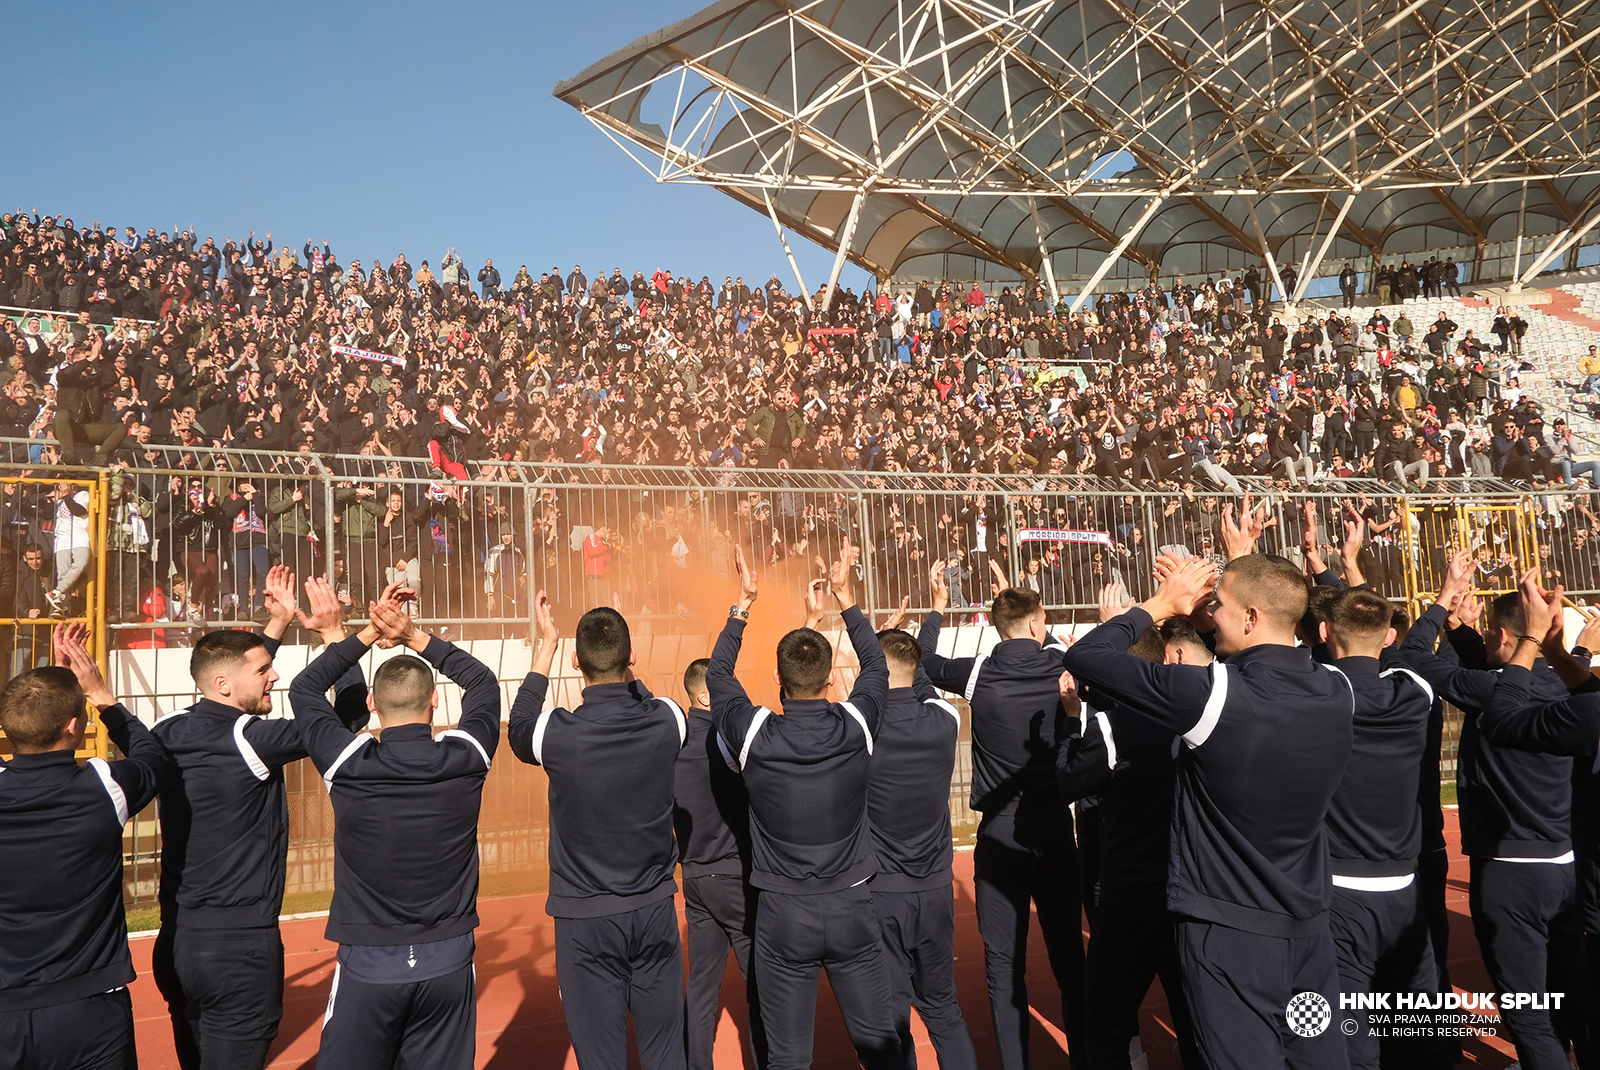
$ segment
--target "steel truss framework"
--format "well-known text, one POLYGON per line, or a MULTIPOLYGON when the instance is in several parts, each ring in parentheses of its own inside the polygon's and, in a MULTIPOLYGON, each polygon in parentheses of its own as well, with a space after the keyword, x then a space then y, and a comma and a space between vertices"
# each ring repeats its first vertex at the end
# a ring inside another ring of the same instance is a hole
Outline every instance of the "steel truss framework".
POLYGON ((704 182, 840 254, 877 276, 939 274, 934 265, 981 261, 1054 286, 1053 262, 1065 262, 1067 275, 1133 277, 1234 268, 1266 258, 1315 269, 1315 261, 1395 256, 1512 240, 1520 233, 1554 236, 1521 264, 1531 280, 1600 221, 1600 0, 725 0, 610 55, 554 88, 659 182, 704 182))

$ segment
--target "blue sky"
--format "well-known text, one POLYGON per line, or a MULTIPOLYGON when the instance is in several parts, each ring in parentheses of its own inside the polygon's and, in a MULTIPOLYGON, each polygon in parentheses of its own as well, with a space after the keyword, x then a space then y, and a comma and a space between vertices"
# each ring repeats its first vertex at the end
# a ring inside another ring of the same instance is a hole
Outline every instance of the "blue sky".
MULTIPOLYGON (((712 189, 656 183, 573 109, 550 95, 553 86, 606 54, 705 5, 709 0, 605 0, 601 3, 302 3, 64 3, 51 4, 48 18, 14 43, 7 60, 9 115, 27 118, 24 130, 15 125, 0 188, 0 208, 66 213, 77 223, 189 228, 218 240, 271 230, 275 241, 328 240, 342 260, 391 260, 396 252, 435 264, 452 245, 474 270, 492 256, 508 284, 517 266, 635 270, 762 280, 775 271, 792 290, 793 279, 769 221, 712 189)), ((809 285, 825 282, 832 255, 793 234, 789 239, 809 285)), ((866 274, 847 264, 844 281, 859 291, 866 274)), ((22 5, 6 4, 17 23, 22 5)))

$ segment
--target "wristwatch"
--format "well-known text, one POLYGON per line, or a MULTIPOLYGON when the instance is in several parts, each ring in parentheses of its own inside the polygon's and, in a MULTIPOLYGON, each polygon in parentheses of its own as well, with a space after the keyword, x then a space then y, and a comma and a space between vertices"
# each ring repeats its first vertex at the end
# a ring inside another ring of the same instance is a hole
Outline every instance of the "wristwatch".
POLYGON ((741 609, 736 605, 730 606, 729 614, 730 618, 735 617, 748 621, 750 614, 747 609, 741 609))

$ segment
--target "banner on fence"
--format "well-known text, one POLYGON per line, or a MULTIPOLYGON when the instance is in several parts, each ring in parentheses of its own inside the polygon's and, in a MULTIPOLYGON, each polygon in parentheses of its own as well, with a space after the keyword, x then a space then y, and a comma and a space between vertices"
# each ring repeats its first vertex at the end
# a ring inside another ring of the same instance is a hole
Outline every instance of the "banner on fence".
POLYGON ((1090 530, 1037 528, 1039 529, 1022 529, 1017 532, 1018 543, 1036 541, 1099 544, 1108 547, 1113 546, 1113 541, 1108 533, 1090 530))

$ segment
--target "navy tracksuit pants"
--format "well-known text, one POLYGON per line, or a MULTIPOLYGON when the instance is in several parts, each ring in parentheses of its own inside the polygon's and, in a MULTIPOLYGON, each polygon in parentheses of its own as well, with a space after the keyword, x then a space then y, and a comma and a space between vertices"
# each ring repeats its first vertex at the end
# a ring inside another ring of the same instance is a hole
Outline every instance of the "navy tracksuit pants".
POLYGON ((749 1010, 750 1043, 758 1070, 764 1070, 767 1062, 766 1042, 761 1024, 758 994, 753 982, 751 964, 757 895, 739 875, 708 874, 683 879, 689 962, 686 1009, 686 1044, 689 1070, 712 1070, 715 1035, 721 1002, 721 987, 730 948, 745 980, 749 1010))
POLYGON ((941 1070, 977 1070, 976 1052, 958 1001, 954 975, 954 940, 953 887, 947 883, 940 889, 916 891, 873 891, 872 900, 880 924, 896 1018, 909 1021, 909 1008, 915 1006, 933 1043, 941 1070))
POLYGON ((554 918, 557 975, 568 1032, 581 1070, 628 1070, 627 1018, 631 1011, 643 1070, 685 1070, 683 961, 673 897, 629 912, 592 918, 554 918))

